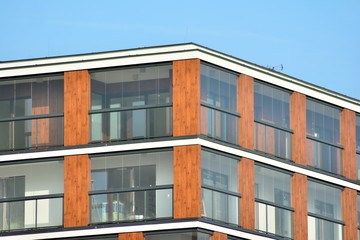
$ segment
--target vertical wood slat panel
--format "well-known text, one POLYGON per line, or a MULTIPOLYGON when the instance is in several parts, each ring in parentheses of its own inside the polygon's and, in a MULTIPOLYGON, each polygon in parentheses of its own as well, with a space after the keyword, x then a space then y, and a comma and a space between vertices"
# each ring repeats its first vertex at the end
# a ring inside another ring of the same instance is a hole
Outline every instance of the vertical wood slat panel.
MULTIPOLYGON (((65 72, 64 77, 64 145, 66 146, 86 144, 89 142, 89 120, 90 98, 90 77, 87 70, 83 70, 81 71, 65 72)), ((66 156, 64 159, 64 227, 87 226, 89 223, 89 200, 88 193, 90 189, 90 161, 88 155, 80 155, 76 156, 66 156)))
POLYGON ((307 176, 297 173, 292 176, 292 206, 294 209, 294 240, 308 239, 308 225, 307 220, 308 222, 307 195, 307 176))
POLYGON ((256 229, 255 228, 255 208, 254 177, 254 161, 246 158, 242 158, 239 163, 238 167, 239 177, 239 190, 241 195, 240 202, 240 225, 244 228, 252 230, 256 229))
POLYGON ((80 70, 82 71, 65 72, 64 77, 64 145, 66 146, 88 144, 89 140, 90 132, 89 118, 90 100, 90 78, 88 70, 80 70))
POLYGON ((174 218, 186 218, 201 217, 201 145, 193 145, 191 146, 182 146, 174 147, 174 218))
POLYGON ((130 233, 122 233, 118 234, 118 240, 143 240, 145 239, 144 236, 143 232, 134 232, 130 233))
POLYGON ((78 155, 76 156, 65 156, 64 161, 64 179, 65 177, 64 186, 64 226, 66 227, 87 226, 89 223, 89 199, 88 195, 90 188, 90 161, 88 155, 78 155))
POLYGON ((242 147, 252 150, 254 149, 254 79, 251 77, 244 74, 241 74, 238 79, 238 110, 240 114, 239 127, 239 142, 242 147))
MULTIPOLYGON (((307 157, 306 146, 306 96, 297 92, 293 92, 290 97, 290 119, 291 129, 293 130, 292 141, 292 158, 294 162, 306 166, 307 164, 307 160, 306 155, 307 157)), ((313 153, 308 155, 313 157, 313 153)))
POLYGON ((345 224, 344 229, 344 239, 358 239, 357 236, 358 225, 357 212, 357 191, 352 189, 346 188, 345 188, 342 193, 342 206, 343 220, 345 224))
POLYGON ((213 234, 210 239, 211 240, 226 240, 228 239, 227 234, 222 233, 218 232, 213 232, 213 234))
POLYGON ((356 141, 356 113, 348 109, 343 109, 341 113, 341 118, 340 122, 341 126, 341 142, 343 146, 342 157, 342 172, 345 177, 353 180, 357 180, 357 168, 356 141))
POLYGON ((191 59, 189 60, 181 60, 173 62, 173 136, 196 135, 200 135, 200 59, 191 59))

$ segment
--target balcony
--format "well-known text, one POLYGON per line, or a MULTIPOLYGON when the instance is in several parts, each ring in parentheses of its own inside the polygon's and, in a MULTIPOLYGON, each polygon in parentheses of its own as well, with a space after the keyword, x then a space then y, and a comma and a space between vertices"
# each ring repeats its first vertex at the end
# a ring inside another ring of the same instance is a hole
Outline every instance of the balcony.
POLYGON ((322 140, 307 136, 307 163, 309 166, 339 175, 343 174, 342 173, 342 150, 341 146, 339 146, 322 141, 322 140))
POLYGON ((263 122, 255 121, 254 130, 255 128, 255 134, 254 138, 255 144, 255 149, 262 152, 284 159, 290 160, 292 157, 292 133, 290 130, 279 128, 263 122))
POLYGON ((91 202, 90 211, 91 209, 90 218, 90 223, 93 224, 129 221, 141 221, 158 219, 171 218, 173 217, 173 190, 172 185, 161 186, 138 189, 131 188, 126 190, 116 191, 98 191, 90 193, 90 204, 91 202))
POLYGON ((283 237, 291 239, 293 238, 293 216, 294 212, 292 208, 287 207, 283 206, 279 206, 269 202, 259 199, 255 199, 255 227, 258 231, 283 237))
POLYGON ((63 227, 63 194, 54 194, 52 195, 33 196, 1 199, 0 200, 0 213, 2 217, 0 219, 0 231, 7 231, 31 229, 59 227, 63 227))
POLYGON ((210 105, 202 103, 201 106, 201 134, 208 136, 208 137, 234 144, 238 144, 238 127, 239 115, 226 111, 221 110, 214 107, 210 105))
POLYGON ((238 194, 212 189, 213 188, 202 186, 202 217, 210 219, 216 221, 220 221, 226 223, 226 224, 239 225, 239 200, 240 198, 238 194))
POLYGON ((310 214, 309 213, 308 220, 308 239, 310 240, 323 239, 327 239, 342 240, 343 238, 343 225, 344 224, 339 221, 335 220, 331 220, 310 214))
POLYGON ((50 117, 47 115, 40 115, 32 117, 25 117, 13 119, 4 119, 0 120, 0 130, 1 134, 0 141, 0 151, 11 151, 27 149, 35 149, 53 147, 59 146, 63 146, 63 132, 64 126, 63 119, 63 115, 56 114, 50 117))
POLYGON ((142 107, 119 109, 93 110, 90 112, 91 126, 91 133, 90 142, 102 142, 117 141, 135 139, 139 139, 161 137, 172 136, 172 106, 140 106, 142 107))

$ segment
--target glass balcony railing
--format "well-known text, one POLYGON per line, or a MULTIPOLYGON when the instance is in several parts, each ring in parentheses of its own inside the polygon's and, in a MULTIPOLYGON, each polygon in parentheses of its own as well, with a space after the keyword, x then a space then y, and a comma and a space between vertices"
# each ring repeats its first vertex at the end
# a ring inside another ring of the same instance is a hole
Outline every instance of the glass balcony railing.
POLYGON ((18 150, 27 149, 33 149, 50 147, 59 146, 63 146, 63 128, 64 130, 63 116, 58 116, 54 117, 40 117, 28 119, 11 120, 1 120, 0 123, 0 151, 18 150))
POLYGON ((91 126, 91 131, 90 142, 103 142, 124 140, 137 139, 172 136, 172 107, 168 106, 167 107, 139 108, 132 110, 113 110, 105 112, 94 112, 90 114, 91 126))
POLYGON ((63 194, 57 194, 55 195, 49 195, 29 197, 16 198, 0 199, 0 212, 2 217, 0 219, 0 231, 7 231, 27 229, 32 229, 52 227, 63 227, 63 194))
POLYGON ((258 122, 256 122, 254 127, 255 131, 254 141, 255 139, 255 149, 262 152, 278 157, 285 159, 292 159, 292 132, 277 128, 258 122))
POLYGON ((202 217, 214 220, 223 222, 228 224, 239 225, 239 196, 233 195, 207 188, 202 187, 202 217))
POLYGON ((289 208, 277 206, 275 204, 271 204, 256 200, 255 203, 255 227, 258 231, 283 237, 289 238, 293 238, 293 210, 289 208))
POLYGON ((341 147, 337 147, 337 146, 318 141, 312 138, 307 138, 307 165, 329 172, 339 175, 343 174, 342 173, 342 151, 341 147))
POLYGON ((169 218, 173 218, 173 191, 172 187, 156 187, 158 188, 137 190, 130 189, 126 191, 102 192, 90 193, 90 199, 91 207, 90 220, 91 224, 98 223, 119 222, 124 221, 142 221, 152 219, 169 218))
POLYGON ((308 216, 308 239, 310 240, 327 239, 338 240, 342 240, 343 238, 343 224, 337 222, 311 216, 308 216))
POLYGON ((238 126, 239 116, 228 112, 217 110, 206 105, 201 105, 201 134, 217 139, 234 144, 238 144, 238 126))

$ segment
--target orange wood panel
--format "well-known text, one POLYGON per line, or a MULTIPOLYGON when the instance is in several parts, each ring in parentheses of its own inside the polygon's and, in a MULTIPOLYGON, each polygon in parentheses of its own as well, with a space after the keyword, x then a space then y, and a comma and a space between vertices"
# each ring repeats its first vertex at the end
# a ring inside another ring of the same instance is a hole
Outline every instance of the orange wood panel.
POLYGON ((143 240, 145 239, 144 236, 143 232, 134 232, 130 233, 122 233, 118 234, 118 240, 143 240))
POLYGON ((357 191, 352 189, 346 188, 345 188, 342 193, 342 204, 343 220, 345 224, 344 229, 344 239, 358 239, 357 236, 357 228, 358 224, 357 213, 357 191))
POLYGON ((294 240, 308 239, 308 227, 307 222, 308 218, 307 213, 308 215, 307 202, 307 176, 297 173, 292 176, 292 206, 294 209, 294 240))
POLYGON ((254 148, 254 79, 251 77, 244 74, 241 74, 238 79, 238 110, 240 114, 239 129, 239 143, 242 147, 253 150, 254 148))
MULTIPOLYGON (((306 148, 306 96, 297 92, 293 92, 290 97, 290 119, 291 129, 293 130, 292 141, 292 158, 294 162, 303 165, 307 165, 307 161, 306 157, 307 155, 306 148)), ((308 155, 309 156, 313 156, 313 152, 308 155)))
POLYGON ((266 144, 266 152, 270 154, 275 155, 275 129, 270 127, 266 127, 265 129, 266 133, 266 140, 265 138, 266 144))
MULTIPOLYGON (((47 89, 48 85, 47 82, 43 82, 39 83, 33 83, 32 92, 32 114, 35 115, 49 114, 48 95, 45 93, 48 93, 47 89)), ((32 144, 40 146, 49 145, 49 135, 50 131, 49 126, 49 119, 39 119, 37 120, 32 120, 32 144)))
POLYGON ((181 60, 173 62, 173 136, 196 135, 200 135, 200 59, 191 59, 189 60, 181 60))
POLYGON ((174 147, 174 218, 192 218, 201 216, 201 145, 192 145, 190 146, 182 146, 174 147))
POLYGON ((252 230, 256 229, 255 228, 255 207, 254 184, 255 186, 254 179, 254 161, 246 158, 242 158, 239 163, 239 190, 241 195, 240 202, 240 225, 244 228, 252 230))
POLYGON ((227 234, 222 233, 218 232, 213 232, 213 234, 210 239, 211 240, 226 240, 228 239, 227 234))
POLYGON ((340 119, 341 127, 341 142, 344 148, 342 152, 342 160, 343 176, 357 181, 357 166, 356 143, 356 113, 348 109, 343 109, 341 113, 341 121, 340 119))
POLYGON ((64 161, 64 227, 87 226, 89 223, 89 198, 88 194, 90 189, 90 161, 88 155, 80 155, 76 156, 65 156, 64 161))
POLYGON ((88 70, 82 70, 80 71, 65 72, 64 77, 64 145, 67 146, 75 145, 88 144, 89 140, 90 129, 89 120, 90 98, 90 76, 88 70))

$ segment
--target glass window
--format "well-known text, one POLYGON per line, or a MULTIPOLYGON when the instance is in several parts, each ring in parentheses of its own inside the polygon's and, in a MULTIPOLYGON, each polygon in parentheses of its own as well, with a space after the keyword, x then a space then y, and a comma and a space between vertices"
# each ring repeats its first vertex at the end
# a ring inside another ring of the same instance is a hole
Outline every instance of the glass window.
POLYGON ((269 85, 255 80, 254 87, 254 114, 255 126, 254 124, 255 132, 255 149, 284 159, 291 159, 292 154, 291 147, 292 144, 291 139, 292 135, 290 129, 290 92, 269 85))
POLYGON ((338 188, 316 182, 312 181, 308 181, 308 214, 309 212, 308 227, 309 239, 342 239, 343 229, 341 222, 342 220, 342 190, 338 188))
POLYGON ((62 225, 63 207, 63 161, 53 161, 49 162, 44 162, 21 164, 6 165, 0 166, 0 231, 5 231, 32 228, 58 226, 62 225))
POLYGON ((254 114, 255 120, 263 121, 279 127, 286 128, 290 128, 290 94, 288 91, 284 90, 262 83, 258 81, 255 81, 254 86, 254 114))
POLYGON ((202 152, 202 216, 208 218, 238 225, 239 212, 239 208, 238 204, 239 200, 238 187, 238 160, 231 157, 227 156, 204 150, 202 152))
POLYGON ((307 111, 306 115, 307 127, 307 135, 314 137, 333 144, 340 144, 340 109, 315 101, 307 99, 306 104, 307 111))
POLYGON ((63 145, 63 97, 64 93, 63 84, 63 75, 51 75, 47 76, 37 76, 0 81, 0 132, 2 133, 0 137, 0 150, 15 150, 48 146, 59 146, 63 145), (51 118, 47 115, 52 115, 51 118))
POLYGON ((255 197, 256 229, 265 232, 285 237, 292 238, 293 234, 293 212, 291 208, 291 175, 264 167, 255 165, 255 197))
POLYGON ((172 66, 168 64, 164 65, 144 66, 116 69, 95 71, 91 72, 91 141, 104 141, 167 136, 172 135, 172 66))
POLYGON ((202 120, 201 129, 201 133, 210 137, 220 139, 220 140, 232 143, 237 144, 238 140, 238 119, 239 117, 237 111, 237 81, 238 75, 229 72, 204 63, 202 63, 201 66, 201 122, 202 120))
POLYGON ((91 157, 91 223, 153 219, 172 217, 172 198, 173 168, 172 151, 164 151, 160 152, 152 152, 132 154, 107 156, 91 157), (108 192, 106 193, 98 193, 99 190, 108 192))
POLYGON ((307 100, 307 139, 307 162, 310 166, 340 175, 342 174, 342 150, 340 144, 340 109, 308 99, 307 100))

